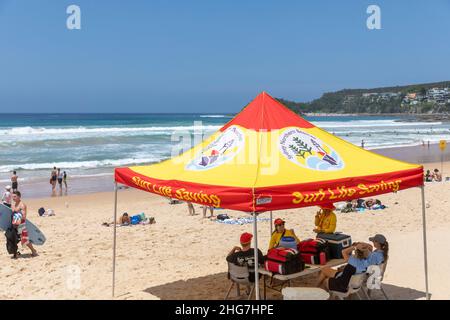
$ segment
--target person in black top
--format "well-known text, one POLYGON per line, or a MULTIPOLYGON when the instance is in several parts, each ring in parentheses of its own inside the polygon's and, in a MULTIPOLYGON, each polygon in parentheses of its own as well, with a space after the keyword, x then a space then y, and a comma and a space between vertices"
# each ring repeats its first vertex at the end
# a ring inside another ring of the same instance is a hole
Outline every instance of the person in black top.
MULTIPOLYGON (((255 279, 255 271, 254 250, 251 246, 251 242, 253 235, 249 233, 243 233, 240 238, 241 247, 237 246, 232 249, 227 256, 226 260, 229 262, 239 266, 248 266, 249 270, 249 281, 254 283, 255 279)), ((264 261, 263 262, 264 257, 261 251, 258 248, 258 264, 263 265, 264 261)))

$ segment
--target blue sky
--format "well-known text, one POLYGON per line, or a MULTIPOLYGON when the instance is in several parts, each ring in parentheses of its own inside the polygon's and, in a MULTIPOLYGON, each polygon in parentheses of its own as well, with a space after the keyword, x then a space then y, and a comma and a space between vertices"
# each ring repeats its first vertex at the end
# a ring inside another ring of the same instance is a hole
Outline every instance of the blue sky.
POLYGON ((318 97, 324 92, 348 88, 362 88, 450 80, 450 44, 448 40, 450 27, 450 1, 443 0, 425 1, 307 1, 289 0, 279 1, 251 0, 243 1, 221 0, 114 1, 60 0, 0 0, 0 112, 205 112, 218 113, 238 111, 260 91, 265 90, 274 96, 300 101, 308 101, 318 97), (81 7, 81 30, 67 30, 66 25, 66 7, 75 3, 81 7), (368 30, 366 26, 366 7, 375 3, 381 7, 381 30, 368 30))

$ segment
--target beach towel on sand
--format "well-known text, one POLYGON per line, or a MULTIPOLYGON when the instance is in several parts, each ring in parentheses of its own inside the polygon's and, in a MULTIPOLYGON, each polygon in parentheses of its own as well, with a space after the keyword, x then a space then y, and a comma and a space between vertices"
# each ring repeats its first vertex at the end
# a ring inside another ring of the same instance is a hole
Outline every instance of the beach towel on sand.
MULTIPOLYGON (((234 218, 222 220, 216 220, 216 222, 226 224, 240 225, 253 223, 253 219, 252 217, 250 218, 234 218)), ((270 221, 270 218, 257 218, 257 221, 270 221)))

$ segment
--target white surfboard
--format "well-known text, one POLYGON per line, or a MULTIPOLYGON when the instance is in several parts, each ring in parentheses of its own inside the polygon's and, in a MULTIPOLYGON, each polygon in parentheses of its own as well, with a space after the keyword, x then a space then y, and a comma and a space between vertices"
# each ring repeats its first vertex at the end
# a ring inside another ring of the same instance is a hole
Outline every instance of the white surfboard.
MULTIPOLYGON (((46 240, 45 236, 28 218, 26 221, 26 229, 27 227, 30 242, 35 245, 43 245, 46 240)), ((11 224, 12 217, 11 219, 12 213, 11 209, 7 207, 0 203, 0 229, 4 231, 10 227, 12 223, 11 224)))

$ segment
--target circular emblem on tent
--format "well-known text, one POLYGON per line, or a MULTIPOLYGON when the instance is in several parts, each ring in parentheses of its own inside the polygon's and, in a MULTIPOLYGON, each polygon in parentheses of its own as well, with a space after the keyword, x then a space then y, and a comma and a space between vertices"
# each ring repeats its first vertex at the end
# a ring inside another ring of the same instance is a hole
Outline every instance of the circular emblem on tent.
POLYGON ((230 126, 197 155, 192 161, 187 164, 186 169, 189 170, 206 170, 214 168, 227 162, 234 158, 237 153, 239 153, 243 146, 244 138, 243 132, 237 126, 230 126))
POLYGON ((340 170, 344 168, 344 162, 338 153, 329 146, 316 137, 297 128, 291 128, 284 131, 280 136, 279 140, 281 153, 289 160, 298 165, 309 169, 323 171, 329 171, 340 170))

